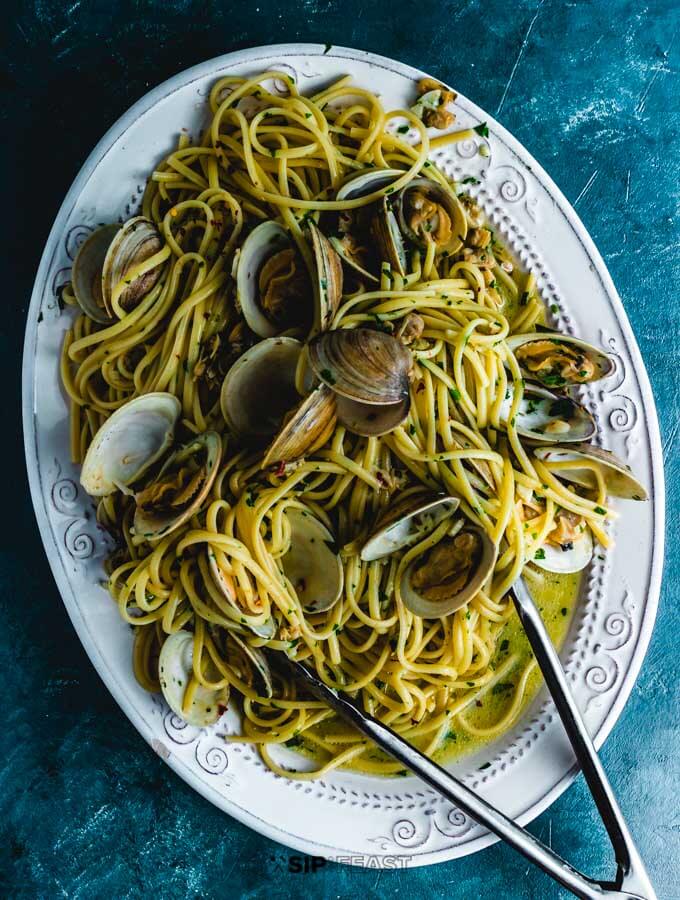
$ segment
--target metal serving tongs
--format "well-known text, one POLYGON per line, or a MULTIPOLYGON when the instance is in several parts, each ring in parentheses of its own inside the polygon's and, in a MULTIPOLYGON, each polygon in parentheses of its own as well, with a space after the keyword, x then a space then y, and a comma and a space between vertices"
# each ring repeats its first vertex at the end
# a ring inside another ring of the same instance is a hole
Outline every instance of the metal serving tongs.
POLYGON ((593 880, 576 870, 536 837, 492 806, 462 782, 423 754, 389 728, 358 708, 351 700, 327 686, 304 665, 286 658, 295 676, 306 684, 310 690, 379 746, 455 805, 508 844, 579 898, 607 898, 621 900, 656 900, 655 893, 579 711, 569 691, 565 674, 555 649, 523 580, 519 579, 511 590, 514 604, 578 761, 611 841, 617 864, 616 879, 611 882, 593 880))

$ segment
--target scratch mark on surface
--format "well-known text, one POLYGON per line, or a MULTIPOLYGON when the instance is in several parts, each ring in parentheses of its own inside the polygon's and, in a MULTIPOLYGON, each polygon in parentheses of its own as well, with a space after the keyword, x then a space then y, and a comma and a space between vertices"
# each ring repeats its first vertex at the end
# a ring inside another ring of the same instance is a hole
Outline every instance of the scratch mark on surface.
POLYGON ((71 29, 72 25, 68 24, 60 31, 52 37, 51 43, 54 44, 56 43, 71 29))
POLYGON ((627 204, 629 200, 630 192, 631 169, 630 168, 627 172, 625 203, 627 204))
POLYGON ((592 174, 583 188, 574 202, 574 207, 576 207, 583 198, 584 198, 591 188, 597 177, 600 171, 596 169, 592 174))
POLYGON ((680 420, 676 420, 666 438, 663 442, 662 449, 664 461, 668 461, 670 457, 670 451, 674 443, 680 427, 680 420))
POLYGON ((66 14, 67 16, 70 15, 81 6, 81 0, 77 0, 67 9, 66 14))
POLYGON ((670 70, 667 64, 670 52, 673 46, 677 32, 673 32, 668 48, 663 53, 663 57, 661 61, 652 67, 653 71, 653 75, 646 85, 635 109, 635 113, 638 117, 643 113, 649 94, 660 73, 667 74, 670 70))
POLYGON ((26 42, 26 43, 30 43, 26 34, 20 22, 17 22, 16 25, 17 28, 26 42))
POLYGON ((530 22, 521 44, 520 49, 503 92, 495 115, 498 116, 501 111, 506 99, 508 92, 513 81, 518 67, 526 49, 531 33, 545 0, 540 0, 539 4, 533 17, 530 22))

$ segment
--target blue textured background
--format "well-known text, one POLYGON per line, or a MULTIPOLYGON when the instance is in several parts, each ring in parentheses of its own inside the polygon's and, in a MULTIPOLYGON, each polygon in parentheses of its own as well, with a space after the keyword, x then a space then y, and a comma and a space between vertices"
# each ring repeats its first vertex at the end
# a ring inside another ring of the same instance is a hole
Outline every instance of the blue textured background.
MULTIPOLYGON (((3 708, 0 717, 0 895, 34 897, 236 896, 277 898, 301 895, 374 898, 406 893, 411 897, 508 898, 565 896, 550 881, 499 844, 474 858, 405 873, 366 871, 329 865, 314 874, 289 874, 289 851, 229 819, 185 786, 142 741, 104 688, 75 637, 51 577, 38 536, 25 481, 19 422, 20 356, 25 315, 38 259, 60 202, 89 150, 114 120, 147 89, 189 65, 239 47, 300 39, 356 46, 401 59, 443 78, 500 119, 544 165, 577 209, 606 260, 624 302, 650 373, 660 413, 668 489, 668 550, 659 617, 649 652, 631 699, 602 754, 661 898, 680 898, 680 845, 677 645, 680 631, 679 467, 680 384, 678 342, 680 338, 678 192, 680 169, 677 1, 564 3, 559 0, 437 0, 376 2, 319 0, 226 2, 36 2, 5 3, 1 45, 2 286, 3 508, 0 548, 0 663, 3 708)), ((531 828, 577 865, 598 876, 611 873, 611 854, 581 778, 531 828)))

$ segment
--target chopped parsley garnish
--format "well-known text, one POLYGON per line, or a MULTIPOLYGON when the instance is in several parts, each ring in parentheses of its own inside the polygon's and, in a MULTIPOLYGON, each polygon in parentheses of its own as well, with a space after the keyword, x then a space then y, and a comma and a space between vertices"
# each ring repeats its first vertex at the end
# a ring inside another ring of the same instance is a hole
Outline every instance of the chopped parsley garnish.
POLYGON ((529 293, 528 291, 524 291, 521 296, 520 300, 520 304, 521 306, 525 306, 528 302, 529 298, 529 293))
POLYGON ((489 131, 486 121, 478 125, 474 126, 474 131, 479 135, 483 137, 489 137, 489 131))
POLYGON ((542 379, 543 383, 549 386, 562 386, 567 383, 565 378, 557 374, 551 375, 545 375, 542 379))
POLYGON ((459 402, 461 398, 461 395, 459 390, 455 387, 449 389, 449 392, 451 396, 454 401, 459 402))
POLYGON ((509 641, 508 639, 504 639, 501 643, 499 648, 500 652, 505 652, 508 650, 509 646, 509 641))
POLYGON ((328 369, 323 369, 320 373, 321 378, 326 382, 331 385, 335 384, 336 382, 331 371, 328 369))
POLYGON ((540 548, 535 552, 534 559, 540 560, 544 560, 545 558, 545 550, 542 548, 540 548))
POLYGON ((407 134, 410 129, 409 130, 409 125, 402 125, 397 128, 397 132, 401 134, 407 134))
POLYGON ((594 510, 595 513, 602 516, 606 515, 606 510, 599 506, 596 506, 594 510))
POLYGON ((478 185, 481 182, 476 177, 472 176, 467 176, 467 177, 463 179, 461 183, 464 184, 478 185))
POLYGON ((504 694, 514 689, 514 683, 510 682, 499 682, 494 685, 491 690, 491 693, 496 695, 500 694, 504 694))

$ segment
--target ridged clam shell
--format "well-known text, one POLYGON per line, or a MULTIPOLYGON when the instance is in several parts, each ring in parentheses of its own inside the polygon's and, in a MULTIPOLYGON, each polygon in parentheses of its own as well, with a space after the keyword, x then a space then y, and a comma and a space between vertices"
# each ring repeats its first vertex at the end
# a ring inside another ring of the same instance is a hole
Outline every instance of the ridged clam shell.
POLYGON ((405 401, 409 390, 409 375, 413 362, 410 352, 397 340, 388 333, 358 328, 346 330, 336 330, 320 335, 309 344, 309 362, 316 375, 336 393, 353 400, 371 404, 394 404, 405 401))

